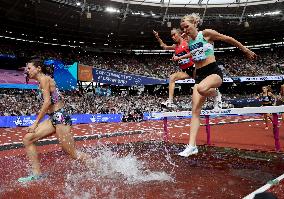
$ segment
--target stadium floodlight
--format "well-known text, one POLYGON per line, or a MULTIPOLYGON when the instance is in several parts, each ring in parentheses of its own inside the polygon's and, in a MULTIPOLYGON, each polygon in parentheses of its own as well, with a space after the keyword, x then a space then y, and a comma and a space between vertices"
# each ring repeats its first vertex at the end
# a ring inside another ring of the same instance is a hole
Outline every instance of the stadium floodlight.
POLYGON ((281 11, 271 11, 271 12, 257 13, 253 14, 249 14, 246 16, 251 17, 256 17, 267 16, 271 16, 280 15, 281 13, 281 11))
POLYGON ((246 16, 251 17, 257 17, 263 15, 261 13, 257 13, 255 14, 249 14, 246 16))
POLYGON ((107 12, 114 13, 120 13, 120 11, 119 10, 112 7, 108 7, 104 10, 107 12))
POLYGON ((140 12, 133 12, 130 14, 136 15, 140 15, 140 12))
POLYGON ((267 12, 263 14, 265 15, 277 15, 281 13, 281 11, 274 11, 272 12, 267 12))

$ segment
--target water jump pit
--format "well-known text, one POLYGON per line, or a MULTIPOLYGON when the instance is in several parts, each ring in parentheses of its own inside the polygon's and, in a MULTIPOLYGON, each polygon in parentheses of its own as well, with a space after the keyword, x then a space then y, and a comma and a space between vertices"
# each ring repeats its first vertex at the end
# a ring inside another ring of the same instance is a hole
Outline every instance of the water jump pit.
MULTIPOLYGON (((209 198, 220 198, 227 199, 242 198, 283 173, 284 167, 283 153, 261 152, 206 146, 199 146, 199 154, 186 158, 175 155, 183 149, 184 145, 153 141, 142 142, 119 144, 97 144, 90 147, 79 148, 79 150, 84 151, 92 155, 93 159, 97 161, 97 166, 84 164, 78 161, 74 161, 61 151, 52 151, 40 155, 42 170, 47 176, 42 179, 25 184, 18 183, 17 179, 29 174, 29 165, 25 155, 4 157, 0 159, 1 166, 0 171, 0 198, 113 198, 184 198, 188 199, 209 198)), ((283 183, 270 189, 280 198, 284 198, 283 183)))

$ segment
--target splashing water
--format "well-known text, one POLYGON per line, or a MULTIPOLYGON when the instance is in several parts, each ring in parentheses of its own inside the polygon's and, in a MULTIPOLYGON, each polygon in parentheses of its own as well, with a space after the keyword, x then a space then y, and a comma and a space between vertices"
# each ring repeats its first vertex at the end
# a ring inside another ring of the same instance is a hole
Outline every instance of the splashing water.
POLYGON ((168 150, 166 146, 164 146, 164 149, 166 153, 165 158, 166 156, 166 159, 170 165, 175 166, 173 167, 178 167, 178 165, 177 165, 173 162, 171 158, 168 150))
POLYGON ((143 162, 139 160, 131 153, 127 155, 124 157, 118 157, 118 155, 109 150, 104 150, 98 157, 99 161, 99 165, 97 169, 97 172, 99 176, 114 178, 116 177, 120 178, 121 177, 125 178, 126 182, 130 184, 141 183, 139 182, 160 181, 173 181, 172 177, 170 176, 165 172, 152 172, 144 168, 143 163, 143 162))
POLYGON ((120 155, 111 151, 110 149, 104 147, 100 152, 95 159, 96 163, 96 172, 95 170, 96 175, 100 177, 113 178, 124 178, 125 182, 129 184, 134 184, 142 182, 157 181, 173 181, 172 177, 165 172, 153 172, 145 168, 143 161, 137 159, 137 157, 133 155, 133 151, 123 157, 119 157, 120 155))
MULTIPOLYGON (((89 165, 86 171, 78 171, 78 169, 71 169, 65 179, 65 190, 63 190, 65 198, 66 197, 75 199, 80 198, 88 199, 91 198, 98 193, 101 193, 109 198, 119 198, 120 186, 127 185, 135 185, 142 184, 146 182, 174 182, 174 179, 170 175, 163 171, 151 171, 147 169, 144 162, 137 159, 137 157, 133 155, 133 151, 122 157, 117 153, 112 151, 104 146, 99 152, 94 160, 97 162, 96 166, 89 165), (86 186, 86 184, 93 184, 94 186, 90 187, 86 186)), ((77 167, 76 163, 73 163, 73 168, 77 167)), ((98 153, 97 150, 92 152, 98 153)))

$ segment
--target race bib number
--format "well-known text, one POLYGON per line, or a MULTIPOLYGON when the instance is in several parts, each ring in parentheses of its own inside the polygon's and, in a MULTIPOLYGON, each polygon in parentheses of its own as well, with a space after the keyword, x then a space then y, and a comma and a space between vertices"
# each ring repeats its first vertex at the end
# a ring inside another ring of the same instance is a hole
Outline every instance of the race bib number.
POLYGON ((206 59, 205 48, 203 47, 201 47, 197 49, 191 51, 192 57, 194 61, 201 61, 206 59))
POLYGON ((181 65, 187 64, 191 61, 190 60, 189 58, 184 58, 186 59, 182 59, 178 61, 178 64, 181 65))

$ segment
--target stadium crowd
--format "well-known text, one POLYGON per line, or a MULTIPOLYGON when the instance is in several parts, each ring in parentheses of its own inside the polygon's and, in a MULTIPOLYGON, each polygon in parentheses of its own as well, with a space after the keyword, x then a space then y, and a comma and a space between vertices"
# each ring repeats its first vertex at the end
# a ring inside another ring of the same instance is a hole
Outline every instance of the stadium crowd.
MULTIPOLYGON (((170 74, 178 70, 177 64, 171 61, 172 54, 138 55, 133 53, 127 54, 124 53, 88 52, 79 49, 63 48, 56 47, 51 48, 39 46, 34 47, 17 45, 17 49, 14 45, 0 45, 0 53, 14 55, 17 57, 28 57, 32 55, 35 55, 48 58, 60 59, 64 61, 79 61, 79 63, 97 68, 105 69, 122 72, 148 76, 160 78, 168 78, 170 74)), ((282 56, 284 52, 284 47, 272 47, 267 49, 255 50, 258 56, 257 61, 248 61, 240 51, 234 51, 218 52, 215 54, 218 61, 224 65, 226 76, 252 76, 275 75, 283 74, 284 62, 284 57, 282 56)))
MULTIPOLYGON (((130 96, 132 95, 123 95, 101 96, 96 95, 91 92, 82 94, 77 92, 65 91, 67 92, 62 92, 66 106, 67 113, 74 114, 114 114, 116 113, 126 115, 131 115, 140 114, 146 112, 157 112, 162 111, 160 103, 164 100, 163 96, 145 94, 130 96)), ((0 116, 36 115, 40 108, 41 103, 38 97, 38 92, 33 90, 0 89, 0 103, 5 106, 0 106, 0 116)), ((187 110, 191 109, 191 95, 182 95, 176 96, 176 100, 179 107, 187 110)), ((223 95, 224 106, 229 106, 228 102, 229 100, 238 98, 240 99, 254 96, 228 95, 223 95)), ((207 101, 204 108, 211 109, 213 105, 213 99, 207 101)))
MULTIPOLYGON (((155 77, 160 78, 167 78, 171 74, 178 70, 179 70, 176 64, 171 59, 171 55, 132 55, 108 54, 110 55, 100 54, 94 55, 90 54, 86 54, 78 57, 79 62, 83 64, 92 66, 96 68, 107 69, 122 72, 132 73, 142 75, 155 77)), ((219 53, 216 54, 217 60, 221 63, 225 65, 225 70, 226 76, 253 76, 274 75, 278 75, 283 73, 284 63, 284 59, 282 55, 284 51, 283 49, 277 49, 273 51, 258 51, 258 59, 255 61, 249 61, 241 54, 237 52, 233 52, 219 53)))

